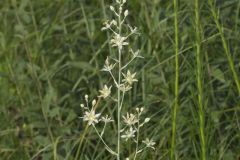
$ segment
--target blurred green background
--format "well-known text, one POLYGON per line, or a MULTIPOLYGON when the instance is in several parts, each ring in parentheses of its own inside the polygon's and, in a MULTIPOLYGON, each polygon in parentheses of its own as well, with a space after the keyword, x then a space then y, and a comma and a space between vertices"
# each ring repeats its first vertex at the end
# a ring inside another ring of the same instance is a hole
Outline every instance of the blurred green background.
MULTIPOLYGON (((83 114, 78 104, 83 103, 83 96, 88 93, 92 99, 98 95, 99 88, 109 81, 108 75, 100 71, 103 66, 106 56, 113 53, 108 42, 109 35, 101 31, 102 23, 108 18, 112 17, 108 7, 113 1, 101 0, 0 0, 0 7, 0 160, 72 160, 76 159, 85 160, 105 160, 115 159, 104 148, 93 129, 86 130, 86 126, 79 117, 83 114), (84 143, 79 147, 81 136, 84 143), (78 148, 80 152, 79 157, 76 157, 78 148)), ((138 27, 141 35, 133 40, 132 47, 141 49, 141 54, 146 58, 133 64, 131 68, 136 71, 139 81, 128 95, 125 105, 125 111, 130 111, 139 106, 145 106, 147 113, 152 119, 142 131, 142 136, 152 137, 157 142, 156 149, 143 152, 139 159, 144 160, 168 160, 171 141, 172 108, 174 101, 174 92, 175 74, 174 17, 173 2, 169 0, 128 0, 128 7, 130 14, 127 21, 138 27)), ((200 4, 202 47, 201 51, 203 67, 203 74, 201 78, 203 85, 207 160, 238 160, 240 156, 240 97, 227 59, 219 30, 214 20, 212 9, 219 16, 218 20, 223 29, 223 35, 232 58, 238 76, 240 79, 240 55, 239 51, 240 43, 240 0, 217 0, 213 8, 209 5, 207 0, 202 0, 200 4)), ((180 46, 179 56, 180 74, 180 104, 177 114, 176 157, 180 160, 200 160, 200 149, 196 75, 194 4, 194 0, 180 0, 178 13, 180 46)), ((116 137, 114 122, 107 130, 106 141, 113 144, 116 137)), ((99 111, 115 114, 114 104, 110 102, 103 102, 99 111)), ((135 150, 132 144, 123 144, 125 151, 123 155, 127 156, 135 150)))

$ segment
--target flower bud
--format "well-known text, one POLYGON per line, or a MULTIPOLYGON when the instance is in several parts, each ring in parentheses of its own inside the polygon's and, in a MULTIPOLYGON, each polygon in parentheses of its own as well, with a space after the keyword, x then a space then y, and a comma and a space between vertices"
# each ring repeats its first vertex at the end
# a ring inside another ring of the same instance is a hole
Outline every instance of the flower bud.
POLYGON ((110 10, 114 11, 115 10, 113 6, 110 6, 110 10))
POLYGON ((150 120, 150 118, 145 118, 144 123, 148 123, 150 120))
POLYGON ((136 110, 138 112, 141 110, 137 107, 136 110))
POLYGON ((92 106, 95 106, 96 102, 95 98, 92 102, 92 106))
POLYGON ((124 15, 125 17, 128 16, 129 13, 128 10, 125 10, 124 15))
POLYGON ((85 100, 88 101, 88 95, 86 93, 85 98, 85 100))

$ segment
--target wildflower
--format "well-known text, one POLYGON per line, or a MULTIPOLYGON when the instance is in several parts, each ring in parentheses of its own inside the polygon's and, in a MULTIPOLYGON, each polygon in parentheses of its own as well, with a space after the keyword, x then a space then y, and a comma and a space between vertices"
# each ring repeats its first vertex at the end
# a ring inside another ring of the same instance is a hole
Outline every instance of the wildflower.
POLYGON ((106 116, 101 118, 101 122, 102 121, 105 123, 113 122, 114 120, 111 119, 111 116, 110 118, 107 114, 106 116))
POLYGON ((86 111, 84 117, 83 116, 83 121, 88 121, 88 125, 94 125, 94 124, 99 122, 98 117, 99 119, 100 113, 99 114, 95 114, 95 110, 90 110, 92 111, 87 112, 89 111, 86 111))
POLYGON ((129 91, 132 87, 129 85, 123 84, 119 84, 121 85, 117 86, 122 92, 126 92, 129 91))
POLYGON ((155 149, 154 145, 156 144, 153 140, 149 140, 149 138, 146 138, 146 140, 142 141, 146 146, 148 148, 150 148, 155 149))
POLYGON ((103 31, 108 29, 111 28, 111 22, 110 24, 108 20, 103 23, 104 27, 103 26, 101 30, 103 31))
POLYGON ((112 25, 117 26, 117 21, 116 20, 112 20, 111 23, 112 25))
POLYGON ((132 86, 133 82, 137 82, 138 81, 135 77, 136 73, 131 74, 131 73, 128 69, 126 76, 124 73, 123 75, 124 77, 123 82, 127 82, 130 86, 131 84, 132 86))
POLYGON ((105 64, 102 70, 103 71, 111 72, 110 71, 115 67, 115 63, 114 65, 109 63, 109 58, 107 57, 105 61, 105 64))
POLYGON ((98 91, 102 94, 98 97, 103 97, 104 99, 110 95, 111 93, 111 88, 112 86, 109 87, 109 89, 107 85, 104 85, 104 88, 101 90, 98 91))
POLYGON ((129 25, 128 26, 131 32, 131 34, 140 34, 136 31, 138 31, 137 27, 133 27, 129 25))
POLYGON ((128 112, 126 118, 124 115, 123 118, 125 124, 126 122, 126 125, 131 126, 138 122, 138 120, 134 114, 130 114, 128 112))
POLYGON ((135 134, 136 130, 134 130, 131 126, 130 129, 124 132, 126 133, 120 137, 123 138, 127 141, 128 139, 136 137, 135 136, 135 134))
POLYGON ((113 38, 112 40, 111 38, 111 42, 113 47, 117 47, 121 50, 123 47, 124 46, 128 45, 130 43, 124 41, 128 38, 124 37, 120 36, 122 35, 116 34, 115 35, 113 38))
POLYGON ((131 49, 130 51, 135 59, 136 57, 139 58, 145 58, 139 55, 140 51, 140 50, 135 51, 135 52, 131 49))

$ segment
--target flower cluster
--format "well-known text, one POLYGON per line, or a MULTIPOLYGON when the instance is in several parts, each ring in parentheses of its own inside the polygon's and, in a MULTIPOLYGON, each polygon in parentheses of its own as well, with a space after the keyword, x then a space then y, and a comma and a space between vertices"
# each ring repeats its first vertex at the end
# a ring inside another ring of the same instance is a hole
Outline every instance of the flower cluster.
POLYGON ((135 142, 137 147, 136 148, 135 157, 145 149, 147 148, 156 149, 154 148, 155 142, 151 139, 147 138, 144 140, 142 142, 144 146, 140 148, 139 145, 139 138, 140 128, 144 126, 144 124, 148 123, 150 120, 150 118, 144 118, 144 120, 142 120, 142 115, 144 111, 144 108, 142 107, 140 108, 136 108, 136 109, 135 113, 129 113, 127 112, 126 116, 123 116, 123 121, 125 125, 125 127, 120 131, 124 133, 125 134, 121 135, 121 138, 125 139, 125 141, 131 140, 132 138, 133 142, 135 142))
POLYGON ((101 113, 96 113, 95 111, 97 107, 97 104, 98 106, 96 99, 92 100, 91 104, 91 108, 89 105, 88 95, 85 95, 85 101, 86 105, 82 104, 80 104, 81 107, 84 111, 84 116, 80 118, 82 118, 84 119, 82 120, 87 122, 89 126, 92 125, 94 125, 100 122, 101 121, 105 123, 105 124, 114 121, 107 115, 104 117, 100 117, 101 115, 101 113))
POLYGON ((126 115, 122 116, 122 107, 124 107, 125 93, 126 92, 131 90, 134 84, 138 82, 137 76, 136 72, 129 69, 130 64, 137 58, 144 58, 140 54, 140 50, 134 51, 131 47, 129 40, 131 36, 138 34, 137 27, 133 27, 125 21, 130 12, 125 8, 126 0, 115 0, 116 5, 109 7, 115 17, 111 20, 106 20, 103 24, 102 31, 107 31, 111 32, 111 38, 109 43, 113 47, 113 51, 116 53, 106 58, 105 63, 103 66, 102 71, 107 72, 111 80, 109 84, 104 84, 102 88, 99 90, 98 101, 94 100, 91 103, 90 108, 88 104, 89 104, 88 95, 85 96, 85 100, 86 104, 80 104, 84 111, 83 121, 86 121, 88 125, 93 126, 98 135, 108 151, 112 154, 117 156, 117 160, 122 159, 120 153, 121 138, 126 141, 131 140, 136 143, 136 149, 135 156, 139 153, 146 148, 150 148, 154 149, 155 142, 154 142, 148 138, 141 142, 146 145, 140 149, 139 146, 139 140, 140 128, 150 121, 150 118, 143 118, 142 116, 145 108, 138 108, 132 113, 127 112, 126 115), (113 122, 111 116, 107 115, 101 117, 101 113, 95 113, 101 99, 106 100, 113 100, 116 102, 117 120, 117 128, 118 134, 117 141, 117 152, 113 151, 107 144, 104 140, 103 137, 107 122, 108 123, 113 122), (103 122, 104 124, 102 131, 100 133, 98 127, 94 126, 100 122, 103 122), (117 94, 112 93, 112 88, 116 93, 117 94))
POLYGON ((150 118, 145 118, 143 122, 141 122, 141 116, 144 110, 144 108, 143 107, 139 108, 136 108, 136 112, 134 113, 129 113, 127 112, 126 116, 122 116, 124 124, 125 124, 125 128, 124 128, 120 131, 126 133, 120 137, 125 138, 126 142, 129 138, 133 138, 135 137, 134 133, 136 132, 138 133, 140 128, 145 124, 149 122, 150 120, 150 118), (131 136, 131 137, 129 136, 130 134, 131 136))

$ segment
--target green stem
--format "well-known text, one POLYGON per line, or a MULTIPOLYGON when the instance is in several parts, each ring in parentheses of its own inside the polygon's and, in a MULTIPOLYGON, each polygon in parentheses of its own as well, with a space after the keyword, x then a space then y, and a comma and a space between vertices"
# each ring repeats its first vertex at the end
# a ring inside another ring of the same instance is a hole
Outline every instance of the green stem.
POLYGON ((80 152, 84 137, 86 136, 89 126, 88 124, 87 127, 86 126, 83 133, 79 138, 79 143, 77 151, 75 158, 75 160, 77 160, 79 157, 80 152))
POLYGON ((179 104, 178 105, 179 93, 179 58, 178 54, 179 50, 179 46, 178 29, 178 17, 177 13, 178 11, 178 7, 177 0, 174 0, 174 18, 175 36, 175 102, 174 107, 172 113, 172 135, 171 144, 170 159, 173 160, 175 159, 175 154, 174 156, 175 150, 175 142, 176 130, 176 126, 177 112, 179 104))
POLYGON ((206 159, 206 152, 205 143, 204 124, 204 120, 203 101, 203 96, 202 81, 201 76, 202 78, 202 70, 201 51, 201 32, 200 25, 199 6, 199 0, 195 0, 195 16, 196 34, 196 54, 197 72, 197 80, 198 98, 199 117, 199 124, 200 122, 199 130, 200 134, 201 150, 201 159, 204 160, 206 159))

